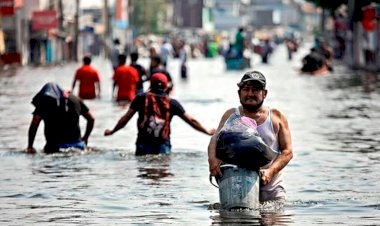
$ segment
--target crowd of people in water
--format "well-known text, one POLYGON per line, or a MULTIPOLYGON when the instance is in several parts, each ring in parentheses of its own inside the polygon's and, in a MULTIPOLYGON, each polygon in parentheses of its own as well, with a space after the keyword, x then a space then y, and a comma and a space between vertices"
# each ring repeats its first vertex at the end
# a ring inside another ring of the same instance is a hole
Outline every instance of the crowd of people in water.
MULTIPOLYGON (((278 46, 282 44, 286 47, 288 60, 293 61, 293 56, 298 50, 304 41, 299 32, 289 32, 281 38, 275 35, 265 34, 260 37, 251 37, 244 27, 239 27, 232 39, 216 37, 207 38, 202 46, 198 46, 198 49, 202 49, 203 57, 210 58, 221 56, 225 59, 227 71, 229 68, 229 63, 239 66, 230 68, 241 70, 251 68, 251 62, 252 54, 256 54, 261 60, 261 64, 270 64, 272 55, 276 50, 278 46)), ((302 57, 300 71, 305 74, 317 75, 327 72, 333 72, 333 59, 341 59, 344 54, 344 46, 341 41, 338 48, 330 43, 339 43, 335 40, 328 40, 323 37, 317 36, 309 53, 302 57)), ((198 55, 194 53, 194 46, 188 44, 184 41, 179 42, 175 39, 169 43, 166 38, 162 43, 160 48, 152 44, 149 48, 149 56, 159 55, 166 66, 169 53, 171 50, 171 56, 176 57, 180 57, 182 62, 183 54, 180 52, 185 53, 185 59, 188 57, 195 57, 198 55)), ((340 40, 338 34, 336 40, 340 40)))
MULTIPOLYGON (((142 36, 136 37, 132 43, 123 43, 116 37, 108 48, 107 53, 112 65, 113 70, 119 67, 119 55, 123 54, 132 59, 131 53, 135 54, 133 58, 139 57, 148 58, 154 61, 160 60, 160 68, 167 70, 171 60, 175 58, 180 60, 180 66, 178 72, 181 78, 185 79, 189 76, 188 59, 223 57, 226 64, 226 69, 248 69, 252 67, 252 59, 259 57, 262 64, 271 64, 271 56, 277 51, 277 47, 281 45, 285 46, 287 53, 286 57, 289 61, 293 60, 295 55, 300 47, 304 42, 302 35, 299 31, 289 31, 281 36, 269 33, 255 33, 243 27, 239 27, 234 35, 219 34, 199 36, 184 37, 179 35, 159 36, 142 36)), ((341 39, 338 31, 336 37, 331 39, 323 37, 317 36, 312 47, 307 55, 302 56, 300 70, 302 73, 314 75, 333 71, 333 60, 343 58, 345 46, 341 39)), ((139 71, 140 81, 145 81, 150 74, 153 63, 144 70, 141 66, 137 66, 139 71)), ((141 91, 141 83, 138 86, 141 91)))
MULTIPOLYGON (((123 48, 118 38, 113 40, 113 46, 109 48, 108 56, 112 66, 113 76, 112 98, 118 104, 129 109, 125 116, 121 118, 113 130, 109 130, 104 134, 111 135, 126 124, 136 111, 139 115, 139 122, 142 123, 148 119, 147 112, 159 112, 154 118, 170 118, 177 115, 194 128, 211 136, 214 131, 205 129, 198 121, 187 115, 179 102, 170 98, 174 85, 172 76, 167 69, 171 59, 176 56, 180 59, 180 77, 186 79, 188 75, 187 60, 191 55, 187 43, 183 40, 164 38, 160 46, 150 45, 148 49, 150 62, 148 69, 139 63, 140 50, 137 45, 133 48, 123 48), (150 96, 160 96, 160 101, 171 99, 161 106, 155 105, 159 102, 150 96), (149 90, 144 90, 144 82, 150 82, 149 90), (160 112, 165 112, 171 106, 170 114, 166 115, 160 112), (156 86, 158 81, 163 87, 158 90, 156 86), (151 80, 157 76, 161 79, 151 80), (131 58, 127 65, 127 57, 131 58)), ((92 130, 93 119, 88 109, 82 101, 101 97, 101 78, 96 68, 91 65, 92 57, 86 54, 83 58, 83 65, 75 72, 72 84, 72 92, 67 96, 67 100, 76 99, 71 95, 77 94, 77 100, 73 101, 74 111, 77 117, 84 116, 89 122, 86 132, 85 142, 92 130), (79 89, 75 92, 78 83, 79 89)), ((246 52, 251 50, 255 53, 260 55, 263 64, 269 64, 270 56, 276 49, 276 44, 268 38, 264 39, 257 45, 249 46, 244 28, 240 27, 236 32, 234 42, 230 42, 227 47, 221 44, 211 51, 216 51, 226 59, 246 59, 246 52)), ((329 71, 333 72, 333 51, 325 39, 317 37, 313 46, 308 54, 302 58, 301 72, 316 75, 329 71)), ((33 152, 33 140, 40 121, 44 119, 40 109, 46 110, 45 101, 40 101, 41 96, 49 96, 52 90, 58 106, 60 106, 60 99, 66 92, 60 88, 58 84, 53 85, 44 87, 35 98, 34 104, 36 109, 31 125, 29 143, 28 148, 29 152, 33 152), (45 106, 39 106, 41 102, 45 106)), ((287 60, 292 60, 302 41, 296 36, 292 34, 284 38, 283 42, 287 50, 287 60)), ((153 124, 168 131, 167 124, 160 125, 156 120, 153 124)), ((75 143, 79 138, 69 141, 75 143)), ((79 119, 69 119, 77 122, 79 119)), ((144 140, 140 135, 139 141, 144 140)), ((167 143, 170 148, 170 142, 167 143)), ((50 119, 47 121, 55 121, 50 119)))
MULTIPOLYGON (((145 69, 145 67, 138 63, 139 56, 138 52, 130 52, 130 61, 127 65, 127 56, 123 53, 115 51, 117 64, 111 61, 115 58, 110 57, 113 73, 112 97, 115 102, 128 109, 127 113, 122 117, 113 129, 104 131, 106 136, 111 135, 126 125, 132 116, 137 112, 139 116, 138 122, 139 126, 138 138, 136 144, 136 155, 170 153, 171 148, 170 139, 170 122, 173 116, 178 116, 195 129, 209 135, 214 133, 215 129, 207 129, 199 122, 185 111, 184 107, 176 100, 170 97, 173 87, 172 77, 166 68, 169 59, 164 60, 158 55, 152 55, 149 68, 145 69), (143 82, 149 82, 149 88, 144 90, 143 82)), ((101 97, 101 81, 99 73, 91 64, 92 58, 86 54, 83 58, 83 65, 76 70, 72 84, 72 90, 65 90, 55 83, 46 83, 33 99, 32 103, 35 107, 29 130, 27 153, 35 153, 36 151, 33 146, 34 141, 40 122, 44 120, 46 144, 43 150, 47 153, 54 153, 68 147, 84 149, 93 128, 95 120, 84 101, 101 97), (79 119, 82 115, 87 121, 86 130, 83 137, 80 136, 79 119), (74 89, 79 82, 78 92, 74 89)), ((115 40, 115 47, 119 46, 119 41, 115 40)), ((180 67, 185 67, 185 59, 180 67)))
MULTIPOLYGON (((150 63, 148 69, 139 63, 140 52, 137 48, 123 49, 119 40, 115 39, 112 46, 108 52, 112 67, 113 78, 112 97, 115 102, 127 109, 125 114, 115 122, 114 126, 104 131, 104 136, 111 136, 129 123, 133 116, 137 113, 137 125, 138 129, 135 155, 160 154, 171 154, 171 148, 170 135, 172 118, 176 116, 180 118, 194 129, 207 135, 212 136, 208 149, 209 166, 210 174, 216 177, 222 177, 223 173, 220 167, 226 162, 218 159, 218 135, 230 117, 247 117, 254 121, 258 136, 262 138, 262 144, 274 153, 274 157, 265 166, 261 165, 255 170, 260 171, 260 177, 262 185, 260 189, 260 201, 285 200, 285 190, 282 184, 282 170, 292 158, 292 147, 289 129, 286 118, 279 110, 263 105, 267 93, 265 76, 261 72, 251 71, 245 73, 238 84, 239 99, 241 106, 227 110, 223 116, 217 129, 204 127, 200 122, 188 113, 180 102, 171 96, 174 85, 172 77, 168 70, 168 66, 172 57, 177 56, 180 60, 180 77, 186 79, 188 75, 187 66, 187 60, 191 55, 187 44, 182 40, 177 41, 174 46, 171 39, 164 39, 159 48, 153 45, 148 48, 150 63), (149 83, 149 89, 144 89, 144 82, 149 83)), ((85 150, 96 120, 84 101, 101 97, 101 79, 99 73, 91 64, 92 59, 90 55, 85 55, 83 59, 83 64, 75 71, 71 91, 64 90, 57 83, 46 83, 33 98, 32 103, 35 107, 29 129, 26 153, 36 153, 34 142, 40 122, 44 122, 44 130, 46 143, 43 152, 48 153, 55 153, 68 148, 85 150), (82 137, 79 121, 82 116, 88 121, 82 137)), ((277 49, 273 41, 268 38, 264 39, 256 46, 247 45, 247 39, 243 28, 239 28, 235 36, 235 41, 225 49, 218 45, 216 51, 226 59, 243 59, 247 57, 245 52, 250 50, 259 55, 263 64, 269 64, 271 54, 277 49)), ((300 71, 304 73, 317 74, 326 71, 333 71, 332 59, 334 54, 325 39, 315 38, 315 44, 307 55, 302 58, 302 67, 300 71)), ((293 60, 293 53, 298 51, 300 40, 293 36, 289 36, 283 40, 287 51, 287 60, 293 60)), ((209 49, 215 51, 215 46, 209 49)))
MULTIPOLYGON (((247 167, 237 162, 229 162, 229 158, 220 160, 217 153, 223 151, 217 144, 222 139, 219 135, 229 117, 237 118, 244 117, 250 120, 254 126, 258 139, 247 140, 239 134, 229 134, 235 136, 233 144, 224 139, 222 148, 227 149, 229 153, 244 148, 246 152, 257 152, 248 156, 262 156, 263 161, 252 160, 252 166, 249 170, 257 171, 261 181, 260 194, 257 198, 261 202, 272 201, 285 202, 285 190, 283 186, 282 170, 292 158, 292 149, 291 138, 286 117, 278 109, 263 105, 267 93, 265 76, 260 71, 249 71, 245 73, 238 84, 238 96, 241 106, 229 109, 224 113, 217 129, 204 127, 201 123, 187 112, 181 103, 170 95, 171 83, 163 67, 151 69, 151 74, 148 79, 150 86, 146 91, 135 89, 140 79, 138 70, 130 65, 125 65, 126 55, 119 54, 119 66, 115 69, 113 79, 118 89, 126 89, 117 93, 115 101, 128 103, 128 108, 126 112, 116 123, 112 129, 105 129, 104 136, 110 136, 126 126, 136 113, 138 114, 137 123, 136 155, 147 155, 170 154, 172 148, 170 140, 171 128, 171 122, 174 116, 177 116, 196 130, 212 137, 208 147, 209 169, 211 175, 219 178, 223 178, 223 164, 236 163, 236 167, 247 167), (119 79, 125 80, 119 84, 119 79)), ((34 142, 40 123, 44 121, 44 132, 46 143, 42 151, 47 154, 56 153, 68 150, 85 150, 96 121, 89 108, 84 102, 84 99, 93 99, 100 96, 99 76, 96 70, 90 66, 91 58, 86 55, 83 59, 83 65, 76 72, 73 83, 73 88, 79 80, 79 98, 71 91, 62 89, 60 85, 52 82, 46 83, 32 99, 32 103, 35 107, 28 134, 28 144, 26 150, 27 154, 35 154, 34 142), (82 137, 79 120, 83 116, 87 122, 85 131, 82 137)), ((249 164, 246 158, 242 155, 243 160, 249 164)))
MULTIPOLYGON (((190 50, 189 45, 183 40, 177 39, 163 38, 161 45, 156 46, 152 43, 148 47, 150 63, 147 69, 139 63, 140 50, 138 44, 132 48, 127 48, 122 46, 120 40, 116 38, 113 41, 113 45, 109 48, 108 57, 112 66, 113 79, 112 96, 113 100, 122 106, 130 109, 126 115, 113 130, 106 132, 109 136, 118 130, 129 121, 130 117, 137 111, 140 117, 139 121, 144 121, 144 115, 149 111, 154 112, 166 109, 163 107, 153 106, 153 110, 147 110, 158 102, 146 94, 154 92, 154 95, 170 97, 172 91, 174 87, 172 76, 169 72, 168 67, 172 58, 177 56, 180 60, 180 69, 179 73, 181 78, 186 79, 188 75, 187 63, 187 59, 193 55, 190 50), (154 83, 158 81, 151 81, 155 74, 160 76, 160 84, 163 85, 158 93, 154 83), (146 101, 140 99, 136 104, 136 98, 142 95, 147 95, 146 101), (147 90, 144 90, 144 83, 149 82, 151 87, 147 90), (131 60, 127 63, 127 58, 131 60)), ((263 39, 256 45, 250 45, 244 27, 239 27, 235 35, 234 42, 230 42, 225 45, 221 43, 217 45, 209 45, 208 53, 210 57, 215 55, 214 51, 223 56, 226 60, 231 59, 243 59, 247 58, 246 51, 252 50, 252 52, 260 55, 263 64, 268 64, 270 61, 270 57, 276 48, 276 43, 268 38, 263 39)), ((73 106, 82 106, 74 112, 82 115, 91 122, 93 120, 91 114, 87 115, 88 110, 82 101, 101 97, 101 78, 98 72, 91 64, 92 59, 90 55, 83 56, 83 65, 75 72, 72 84, 72 92, 68 97, 73 94, 78 82, 79 89, 76 93, 79 98, 73 106), (85 109, 83 113, 80 109, 85 109)), ((323 38, 317 37, 313 46, 308 54, 302 58, 302 63, 301 72, 315 75, 334 70, 332 61, 334 54, 327 41, 323 38)), ((183 107, 178 102, 171 100, 163 106, 173 105, 173 112, 167 116, 161 115, 161 118, 169 117, 171 119, 174 115, 178 115, 194 128, 211 136, 213 132, 204 128, 199 122, 185 114, 183 107)), ((293 60, 293 54, 297 52, 302 41, 299 36, 292 34, 287 36, 282 40, 287 50, 287 56, 288 60, 293 60)), ((45 90, 53 90, 56 100, 59 106, 59 98, 66 92, 60 89, 58 83, 55 88, 47 87, 43 88, 38 96, 43 96, 50 92, 45 90)), ((34 118, 31 125, 29 149, 32 153, 34 132, 43 118, 34 118)), ((40 107, 37 103, 46 103, 43 101, 38 101, 33 103, 37 110, 40 107)), ((86 133, 88 137, 91 132, 91 125, 89 125, 86 133)), ((36 110, 36 115, 41 116, 40 111, 36 110)), ((165 125, 159 126, 165 128, 165 125)))

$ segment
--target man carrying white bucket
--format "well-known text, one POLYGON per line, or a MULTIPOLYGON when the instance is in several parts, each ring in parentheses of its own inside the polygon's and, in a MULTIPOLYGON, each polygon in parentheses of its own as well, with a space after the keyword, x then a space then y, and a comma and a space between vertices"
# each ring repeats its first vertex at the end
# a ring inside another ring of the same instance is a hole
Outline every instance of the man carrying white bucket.
MULTIPOLYGON (((223 179, 223 166, 221 170, 221 164, 227 163, 218 158, 217 147, 219 135, 226 123, 232 117, 247 117, 254 120, 257 125, 257 130, 258 134, 266 145, 276 153, 275 157, 265 165, 258 163, 256 159, 252 159, 252 167, 251 171, 260 171, 259 176, 260 181, 259 202, 274 201, 285 201, 285 190, 283 184, 282 170, 289 162, 293 156, 291 136, 286 116, 278 110, 267 106, 262 106, 268 92, 266 89, 266 80, 263 74, 257 71, 251 71, 244 74, 238 86, 239 88, 238 92, 241 106, 229 109, 223 115, 216 132, 211 139, 208 148, 208 155, 209 169, 212 176, 223 179)), ((240 143, 235 143, 234 148, 238 147, 240 143)), ((246 170, 246 166, 242 166, 243 169, 246 170)), ((235 191, 230 189, 229 193, 235 191)), ((240 164, 236 164, 238 168, 240 164)), ((222 194, 220 189, 220 196, 222 194)))

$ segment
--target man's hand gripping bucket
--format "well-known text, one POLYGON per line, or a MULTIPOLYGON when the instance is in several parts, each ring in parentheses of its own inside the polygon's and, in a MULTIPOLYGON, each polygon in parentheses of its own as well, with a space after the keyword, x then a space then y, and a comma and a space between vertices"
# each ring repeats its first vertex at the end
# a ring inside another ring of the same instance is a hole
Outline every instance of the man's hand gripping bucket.
POLYGON ((259 177, 258 172, 244 168, 240 168, 235 165, 228 164, 224 164, 220 166, 223 176, 216 178, 218 185, 215 185, 212 181, 212 176, 210 175, 210 183, 219 189, 219 196, 221 208, 227 210, 244 208, 253 209, 257 209, 259 206, 259 177))

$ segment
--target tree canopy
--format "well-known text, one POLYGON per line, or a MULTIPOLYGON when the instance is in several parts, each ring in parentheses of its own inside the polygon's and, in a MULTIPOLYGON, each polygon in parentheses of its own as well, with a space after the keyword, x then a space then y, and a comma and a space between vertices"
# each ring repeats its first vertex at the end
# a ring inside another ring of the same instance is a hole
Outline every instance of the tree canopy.
POLYGON ((308 2, 312 3, 317 6, 325 9, 330 10, 333 12, 335 10, 340 6, 343 4, 346 4, 347 6, 348 0, 305 0, 308 2))
POLYGON ((168 0, 157 0, 153 1, 149 0, 130 0, 129 5, 131 9, 130 18, 130 22, 133 27, 140 33, 144 34, 151 33, 161 33, 165 31, 164 26, 167 12, 167 8, 168 0))

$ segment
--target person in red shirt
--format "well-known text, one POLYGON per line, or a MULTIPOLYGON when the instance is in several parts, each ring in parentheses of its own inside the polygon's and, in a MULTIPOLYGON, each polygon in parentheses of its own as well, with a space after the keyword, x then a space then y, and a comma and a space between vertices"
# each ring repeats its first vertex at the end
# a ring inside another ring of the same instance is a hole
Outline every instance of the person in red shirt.
POLYGON ((131 66, 127 66, 125 65, 126 61, 126 55, 120 53, 119 58, 119 65, 115 71, 113 77, 114 82, 112 92, 112 96, 114 96, 114 93, 117 86, 117 91, 116 100, 117 102, 122 103, 127 102, 127 103, 131 102, 134 98, 136 93, 136 86, 137 84, 140 80, 137 70, 131 66))
POLYGON ((80 82, 79 87, 79 94, 78 96, 82 99, 93 99, 97 97, 100 98, 100 90, 101 92, 100 83, 100 77, 97 71, 90 65, 91 63, 91 57, 89 56, 84 56, 83 59, 83 66, 80 67, 76 72, 74 80, 72 86, 72 90, 74 90, 76 84, 76 80, 80 82), (97 94, 96 92, 95 85, 97 88, 97 94))

